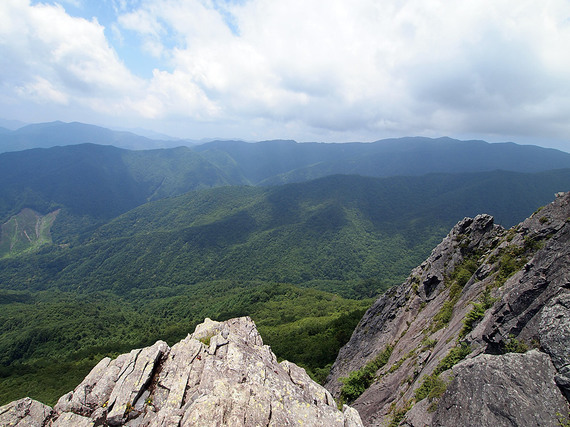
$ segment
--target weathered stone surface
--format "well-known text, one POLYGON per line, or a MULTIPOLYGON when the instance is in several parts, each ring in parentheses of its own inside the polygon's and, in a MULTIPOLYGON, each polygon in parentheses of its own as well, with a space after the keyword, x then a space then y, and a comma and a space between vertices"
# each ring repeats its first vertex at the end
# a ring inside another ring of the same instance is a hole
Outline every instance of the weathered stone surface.
POLYGON ((433 411, 429 410, 431 403, 428 399, 424 399, 414 405, 406 414, 405 419, 402 424, 407 427, 425 427, 432 426, 433 415, 433 411))
POLYGON ((170 348, 163 342, 119 356, 116 360, 103 359, 75 390, 60 398, 52 413, 50 407, 40 422, 24 424, 41 426, 50 413, 53 426, 87 426, 110 425, 145 426, 244 426, 319 425, 346 427, 363 426, 358 413, 346 405, 342 412, 337 409, 336 403, 328 391, 312 381, 305 371, 294 364, 286 361, 279 363, 269 347, 265 346, 252 320, 246 317, 218 323, 209 319, 197 327, 195 333, 170 348))
POLYGON ((93 427, 95 422, 91 419, 74 413, 67 412, 62 414, 52 425, 52 427, 63 427, 67 426, 82 427, 93 427))
POLYGON ((136 407, 139 399, 150 384, 151 378, 157 367, 157 363, 161 356, 170 350, 168 346, 165 342, 159 341, 152 346, 139 350, 132 350, 128 359, 123 365, 107 403, 109 410, 107 417, 107 423, 111 425, 121 425, 124 421, 125 417, 136 411, 136 407))
POLYGON ((68 393, 60 398, 54 408, 58 412, 72 412, 82 415, 87 415, 107 401, 112 391, 124 358, 118 358, 110 367, 111 359, 107 357, 101 360, 91 371, 79 386, 73 391, 68 393))
POLYGON ((555 377, 555 381, 565 394, 566 398, 570 401, 570 293, 566 293, 553 298, 544 308, 541 313, 541 320, 539 325, 538 334, 541 347, 550 357, 558 373, 555 377))
POLYGON ((50 407, 30 398, 24 398, 10 403, 4 406, 0 407, 0 426, 17 426, 21 427, 34 426, 43 426, 50 416, 53 410, 50 407))
MULTIPOLYGON (((568 298, 562 296, 570 292, 570 268, 568 264, 570 257, 570 227, 565 227, 548 240, 542 250, 538 251, 525 267, 505 283, 502 297, 482 323, 484 329, 481 333, 481 338, 489 353, 500 353, 502 343, 513 335, 526 342, 539 341, 546 329, 553 330, 554 323, 561 323, 556 318, 569 320, 568 304, 559 303, 555 314, 550 304, 552 300, 558 298, 568 298), (544 309, 549 312, 543 314, 544 309)), ((568 343, 569 335, 567 329, 565 334, 555 338, 551 334, 549 339, 562 340, 558 345, 568 343)))
POLYGON ((54 408, 56 413, 71 412, 90 417, 97 408, 107 407, 106 422, 111 425, 119 425, 124 422, 125 416, 132 412, 137 401, 149 384, 151 377, 157 366, 158 360, 170 350, 165 342, 159 341, 152 346, 144 349, 133 350, 128 354, 124 354, 112 361, 108 358, 102 359, 75 390, 61 397, 54 408))
MULTIPOLYGON (((500 357, 501 365, 513 375, 506 379, 497 374, 498 379, 515 383, 536 363, 549 363, 549 369, 538 368, 533 374, 555 399, 562 415, 567 414, 570 396, 570 264, 570 193, 565 193, 510 231, 494 225, 492 217, 485 215, 461 220, 433 251, 428 259, 413 271, 404 283, 381 296, 365 314, 346 346, 342 348, 325 385, 335 397, 341 396, 341 378, 362 367, 389 346, 393 349, 387 364, 376 371, 376 380, 350 405, 358 410, 365 425, 378 426, 398 421, 403 425, 414 426, 433 425, 433 410, 444 402, 451 406, 450 391, 445 391, 441 397, 419 399, 416 394, 428 376, 438 375, 439 380, 450 375, 449 362, 443 363, 446 356, 461 343, 469 345, 467 359, 483 369, 490 357, 500 357), (464 329, 464 320, 487 291, 495 302, 471 324, 472 330, 464 329), (499 356, 515 346, 518 350, 535 347, 540 349, 540 358, 525 356, 528 363, 523 368, 518 355, 499 356), (445 313, 445 321, 438 320, 445 313)), ((520 414, 507 412, 518 406, 530 409, 540 403, 536 397, 541 391, 536 388, 523 388, 516 393, 506 393, 512 408, 505 412, 507 418, 519 420, 507 425, 530 425, 517 418, 520 414)), ((441 411, 437 422, 441 425, 481 425, 473 420, 460 422, 447 420, 441 411)), ((470 397, 483 405, 487 388, 483 387, 470 397)), ((537 412, 553 409, 543 405, 537 412)), ((556 410, 549 415, 555 417, 556 410)))
POLYGON ((556 372, 549 358, 546 354, 533 350, 523 354, 511 353, 499 356, 491 355, 482 355, 458 364, 453 368, 454 378, 439 402, 432 421, 431 426, 479 426, 483 427, 520 426, 559 426, 557 414, 566 414, 568 410, 568 403, 560 393, 553 379, 556 372))

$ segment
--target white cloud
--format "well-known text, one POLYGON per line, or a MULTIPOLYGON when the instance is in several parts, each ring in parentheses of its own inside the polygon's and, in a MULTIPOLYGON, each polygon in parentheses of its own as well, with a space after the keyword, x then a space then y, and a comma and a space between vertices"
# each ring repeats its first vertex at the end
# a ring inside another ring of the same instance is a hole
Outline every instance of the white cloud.
POLYGON ((61 6, 40 4, 31 7, 27 1, 19 0, 5 0, 0 7, 0 47, 2 54, 2 65, 0 73, 3 90, 8 92, 13 90, 15 95, 25 98, 47 100, 51 98, 56 103, 72 101, 79 104, 88 103, 91 98, 112 98, 132 90, 137 90, 141 84, 122 63, 105 39, 104 29, 96 20, 90 21, 69 16, 61 6))
POLYGON ((0 41, 4 98, 9 87, 20 88, 14 95, 71 104, 80 103, 103 113, 106 108, 117 114, 173 121, 179 119, 220 128, 226 126, 239 137, 255 136, 340 139, 349 137, 372 139, 390 135, 480 135, 498 139, 546 135, 550 138, 569 140, 570 92, 570 3, 564 0, 537 2, 533 0, 466 0, 458 3, 439 0, 287 0, 253 0, 230 2, 214 0, 112 0, 117 19, 110 32, 118 41, 125 35, 138 35, 141 51, 163 62, 146 81, 133 77, 105 38, 104 29, 98 22, 69 17, 61 6, 30 5, 24 0, 4 0, 0 6, 0 41))
POLYGON ((56 104, 67 105, 69 101, 69 97, 63 92, 54 87, 51 82, 41 77, 37 76, 33 81, 27 82, 23 85, 15 88, 16 92, 24 97, 32 99, 41 104, 55 103, 56 104))

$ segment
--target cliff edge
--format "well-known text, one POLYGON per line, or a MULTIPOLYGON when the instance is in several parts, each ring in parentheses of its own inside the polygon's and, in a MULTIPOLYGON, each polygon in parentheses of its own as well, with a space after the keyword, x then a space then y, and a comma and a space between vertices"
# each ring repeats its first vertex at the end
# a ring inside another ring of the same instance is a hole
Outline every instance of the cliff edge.
POLYGON ((481 215, 460 221, 422 264, 413 271, 404 283, 381 296, 365 314, 349 341, 341 350, 325 385, 333 394, 358 410, 365 425, 452 426, 460 425, 495 426, 559 425, 568 421, 570 392, 570 248, 570 193, 559 193, 553 202, 534 213, 531 217, 509 230, 495 224, 491 216, 481 215))

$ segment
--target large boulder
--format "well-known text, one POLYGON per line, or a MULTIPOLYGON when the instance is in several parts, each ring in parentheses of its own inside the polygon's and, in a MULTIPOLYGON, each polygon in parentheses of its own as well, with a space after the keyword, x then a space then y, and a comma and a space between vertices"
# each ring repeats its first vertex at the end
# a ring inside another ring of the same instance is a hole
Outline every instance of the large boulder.
POLYGON ((463 362, 453 367, 454 378, 439 402, 431 426, 471 426, 490 427, 513 426, 559 426, 559 414, 567 414, 568 403, 562 395, 553 379, 556 374, 555 368, 547 355, 536 350, 532 350, 524 354, 511 353, 503 355, 482 355, 463 362))

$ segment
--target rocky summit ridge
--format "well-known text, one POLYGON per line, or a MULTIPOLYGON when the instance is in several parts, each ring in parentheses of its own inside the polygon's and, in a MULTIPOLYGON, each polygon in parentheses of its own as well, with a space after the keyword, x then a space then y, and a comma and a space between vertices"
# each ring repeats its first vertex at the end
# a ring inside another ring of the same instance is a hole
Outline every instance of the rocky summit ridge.
POLYGON ((460 221, 433 251, 426 261, 413 270, 405 282, 382 295, 365 314, 349 341, 340 351, 325 385, 334 395, 358 410, 365 425, 448 426, 549 426, 568 425, 570 390, 570 193, 558 193, 555 200, 509 231, 496 224, 490 215, 481 215, 460 221))
POLYGON ((258 426, 321 425, 345 427, 363 426, 356 410, 345 405, 342 411, 338 410, 336 402, 328 391, 310 379, 303 369, 287 361, 279 362, 268 346, 264 345, 253 321, 248 316, 221 322, 206 319, 190 336, 171 347, 160 340, 150 347, 134 350, 113 360, 106 358, 101 360, 74 390, 61 397, 53 409, 29 398, 18 400, 0 408, 0 425, 21 426, 220 426, 258 426))

